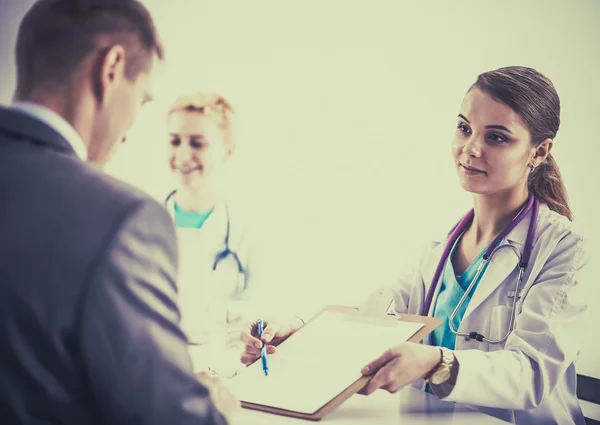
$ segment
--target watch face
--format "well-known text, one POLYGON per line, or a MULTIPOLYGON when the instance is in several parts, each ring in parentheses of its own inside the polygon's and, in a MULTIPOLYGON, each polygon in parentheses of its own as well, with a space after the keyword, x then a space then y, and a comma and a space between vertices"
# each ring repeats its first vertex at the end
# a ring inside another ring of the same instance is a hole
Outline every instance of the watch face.
POLYGON ((430 382, 435 385, 439 385, 445 382, 449 379, 451 374, 450 367, 446 366, 445 366, 434 372, 430 379, 430 382))

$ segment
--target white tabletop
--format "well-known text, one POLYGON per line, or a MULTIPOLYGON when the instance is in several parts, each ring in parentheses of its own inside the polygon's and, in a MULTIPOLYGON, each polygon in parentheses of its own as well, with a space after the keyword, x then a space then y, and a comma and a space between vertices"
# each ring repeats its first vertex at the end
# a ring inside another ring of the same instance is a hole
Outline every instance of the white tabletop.
MULTIPOLYGON (((330 414, 324 417, 320 422, 331 424, 364 424, 375 425, 380 424, 427 425, 442 424, 447 425, 456 424, 464 425, 475 424, 480 425, 507 424, 500 420, 476 411, 466 406, 440 400, 432 395, 411 387, 407 387, 395 395, 382 390, 376 392, 370 396, 354 395, 330 414)), ((286 417, 248 409, 240 409, 231 419, 233 425, 311 424, 311 421, 286 417)))

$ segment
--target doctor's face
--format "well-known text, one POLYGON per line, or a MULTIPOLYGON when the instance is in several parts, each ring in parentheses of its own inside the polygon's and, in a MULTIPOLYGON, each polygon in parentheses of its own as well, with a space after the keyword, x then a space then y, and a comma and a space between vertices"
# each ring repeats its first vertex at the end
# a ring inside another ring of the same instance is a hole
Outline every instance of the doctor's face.
POLYGON ((536 149, 531 144, 530 133, 520 116, 508 106, 495 100, 486 93, 474 88, 465 97, 458 116, 457 127, 452 147, 453 157, 460 184, 466 191, 479 194, 493 194, 506 193, 516 189, 525 189, 529 172, 529 165, 536 149))
POLYGON ((169 140, 169 163, 171 171, 181 187, 198 190, 210 187, 216 183, 220 176, 226 161, 232 153, 232 149, 226 146, 223 132, 213 120, 204 116, 199 111, 175 111, 168 118, 169 140))

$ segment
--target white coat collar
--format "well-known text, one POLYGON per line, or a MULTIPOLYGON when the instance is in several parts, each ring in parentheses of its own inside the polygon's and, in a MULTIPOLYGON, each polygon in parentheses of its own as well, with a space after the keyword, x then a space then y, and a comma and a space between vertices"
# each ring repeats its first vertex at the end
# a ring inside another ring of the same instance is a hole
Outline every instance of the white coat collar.
MULTIPOLYGON (((471 298, 463 319, 479 306, 506 278, 517 269, 518 263, 518 258, 511 249, 505 248, 501 248, 490 262, 477 287, 471 298)), ((448 234, 446 233, 443 238, 437 240, 437 245, 431 252, 431 256, 424 264, 424 271, 423 275, 426 294, 429 289, 437 266, 440 260, 444 247, 448 240, 448 234)), ((531 219, 530 213, 500 242, 500 246, 508 244, 513 245, 518 251, 522 255, 531 219)), ((549 209, 545 202, 540 202, 536 232, 534 239, 534 245, 538 235, 538 231, 548 215, 549 209)), ((433 314, 433 307, 437 298, 440 285, 438 283, 429 314, 433 314)))
MULTIPOLYGON (((529 214, 503 239, 502 243, 508 241, 524 245, 531 220, 531 214, 529 214)), ((540 228, 540 222, 544 221, 549 212, 549 207, 544 201, 540 201, 540 205, 538 219, 537 228, 540 228)), ((451 229, 447 229, 445 233, 441 233, 433 242, 440 244, 445 244, 448 239, 449 235, 451 229)))

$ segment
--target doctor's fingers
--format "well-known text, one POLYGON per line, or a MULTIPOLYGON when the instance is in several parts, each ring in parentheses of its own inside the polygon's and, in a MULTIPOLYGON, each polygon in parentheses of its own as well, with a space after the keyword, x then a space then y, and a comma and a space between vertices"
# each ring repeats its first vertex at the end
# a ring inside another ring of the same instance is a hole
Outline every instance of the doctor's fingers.
POLYGON ((410 383, 404 380, 400 381, 401 380, 397 380, 392 383, 384 387, 382 387, 382 389, 387 391, 390 393, 394 394, 396 393, 410 383))
POLYGON ((389 362, 394 359, 398 358, 402 352, 402 345, 398 345, 387 350, 379 357, 371 362, 362 369, 361 372, 364 375, 371 375, 375 373, 389 362))
POLYGON ((397 358, 388 363, 376 373, 367 385, 364 392, 368 395, 371 394, 378 389, 385 389, 392 393, 396 392, 406 384, 403 383, 401 369, 400 360, 397 358))

